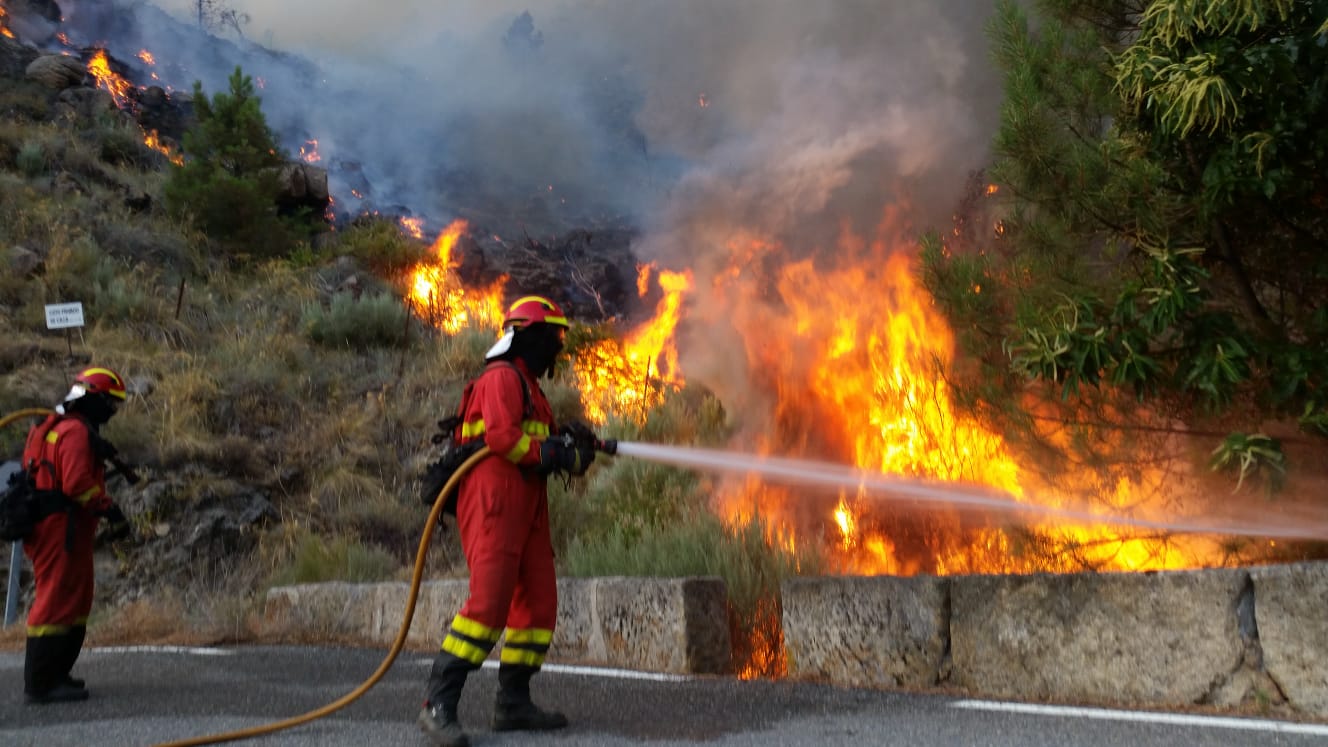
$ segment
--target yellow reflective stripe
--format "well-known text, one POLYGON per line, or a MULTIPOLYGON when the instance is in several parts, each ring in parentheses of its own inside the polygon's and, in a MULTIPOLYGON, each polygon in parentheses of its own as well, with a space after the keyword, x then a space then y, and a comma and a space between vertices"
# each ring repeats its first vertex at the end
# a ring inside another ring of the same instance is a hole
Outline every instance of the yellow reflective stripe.
POLYGON ((506 644, 526 644, 549 645, 551 642, 553 631, 544 629, 514 629, 508 628, 506 632, 506 644))
POLYGON ((27 637, 40 637, 58 635, 62 635, 69 632, 72 626, 68 625, 37 625, 33 626, 27 626, 27 637))
MULTIPOLYGON (((114 381, 117 386, 123 388, 124 384, 123 380, 114 372, 105 368, 90 368, 83 371, 81 375, 88 376, 100 373, 105 375, 114 381)), ((109 394, 123 400, 127 398, 124 392, 112 390, 107 392, 109 394)))
MULTIPOLYGON (((524 421, 521 425, 523 433, 540 438, 546 437, 551 433, 548 424, 537 421, 524 421)), ((461 437, 465 439, 475 438, 484 434, 486 430, 485 422, 481 419, 470 423, 462 424, 461 437)))
POLYGON ((45 439, 46 443, 53 444, 57 442, 60 437, 60 434, 54 430, 51 430, 46 433, 45 439))
POLYGON ((101 490, 100 486, 94 486, 78 495, 73 497, 73 500, 80 505, 85 505, 93 498, 101 494, 101 490))
POLYGON ((457 615, 451 623, 451 629, 460 634, 474 639, 496 643, 502 633, 500 629, 490 627, 472 619, 457 615))
POLYGON ((477 665, 481 665, 487 656, 487 651, 463 639, 450 635, 443 641, 441 648, 446 652, 477 665))
POLYGON ((540 667, 544 663, 545 655, 541 653, 518 648, 504 647, 500 654, 500 659, 501 663, 523 665, 535 667, 540 667))
POLYGON ((522 459, 530 450, 532 442, 530 435, 524 434, 516 444, 506 455, 506 459, 513 463, 519 463, 522 459))

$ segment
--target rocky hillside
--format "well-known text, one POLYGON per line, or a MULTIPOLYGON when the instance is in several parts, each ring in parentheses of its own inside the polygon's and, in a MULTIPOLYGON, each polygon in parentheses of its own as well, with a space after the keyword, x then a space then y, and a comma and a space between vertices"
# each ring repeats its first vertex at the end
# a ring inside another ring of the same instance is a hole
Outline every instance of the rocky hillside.
MULTIPOLYGON (((430 237, 414 239, 396 225, 410 213, 350 212, 329 207, 328 171, 292 156, 282 171, 281 207, 325 214, 325 229, 308 235, 283 259, 248 263, 224 254, 208 236, 164 209, 163 184, 180 160, 180 140, 195 122, 191 97, 140 83, 115 91, 97 66, 127 78, 134 68, 95 48, 71 49, 50 41, 60 32, 49 3, 7 3, 10 35, 0 35, 0 254, 7 270, 0 284, 0 317, 9 333, 0 344, 0 411, 54 406, 75 370, 91 361, 120 369, 130 379, 131 401, 107 433, 149 479, 136 488, 115 477, 110 488, 135 524, 135 539, 102 549, 98 589, 103 606, 170 596, 207 628, 221 609, 246 614, 235 602, 277 578, 320 573, 299 563, 323 563, 334 576, 390 577, 413 557, 423 511, 412 480, 425 459, 432 422, 453 406, 463 381, 478 367, 491 330, 446 337, 406 312, 403 264, 377 261, 389 248, 416 262, 428 262, 430 237), (88 325, 67 337, 44 327, 43 305, 75 301, 83 303, 88 325)), ((470 229, 456 247, 453 271, 464 286, 487 287, 504 278, 507 297, 538 291, 563 300, 577 319, 593 323, 628 318, 654 301, 637 297, 631 226, 606 222, 532 237, 508 211, 477 203, 468 207, 470 229)), ((550 387, 557 404, 569 416, 580 408, 574 389, 561 380, 550 387)), ((0 435, 5 452, 14 456, 24 431, 16 425, 0 435)), ((437 553, 438 572, 446 572, 458 558, 455 546, 437 553)))

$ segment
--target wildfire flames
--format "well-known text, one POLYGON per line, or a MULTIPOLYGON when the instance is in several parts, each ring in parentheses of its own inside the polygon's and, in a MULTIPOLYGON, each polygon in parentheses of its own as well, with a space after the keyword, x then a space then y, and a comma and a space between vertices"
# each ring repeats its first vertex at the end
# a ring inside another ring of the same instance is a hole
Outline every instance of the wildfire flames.
MULTIPOLYGON (((129 91, 134 87, 131 83, 113 71, 105 50, 99 49, 88 62, 87 69, 96 81, 97 87, 107 91, 112 97, 117 107, 123 109, 132 108, 132 102, 128 97, 129 91)), ((161 141, 159 134, 154 130, 144 133, 144 145, 164 155, 174 164, 183 166, 184 160, 183 156, 161 141)), ((141 50, 137 56, 148 65, 156 64, 152 54, 146 50, 141 50)))
MULTIPOLYGON (((751 444, 758 452, 821 458, 881 473, 999 489, 1031 506, 1068 507, 1073 499, 1042 484, 1020 465, 1000 436, 963 414, 946 382, 954 351, 953 335, 913 279, 907 240, 842 238, 835 267, 819 267, 811 260, 782 263, 786 250, 775 243, 753 240, 731 246, 731 267, 713 282, 721 317, 731 320, 747 344, 746 357, 755 373, 754 389, 774 398, 767 434, 751 444), (751 268, 777 266, 773 300, 751 268)), ((810 496, 749 480, 724 490, 719 501, 725 519, 737 524, 759 514, 770 528, 772 541, 792 549, 816 545, 835 572, 863 575, 1102 570, 1150 570, 1219 564, 1216 547, 1205 538, 1163 538, 1105 524, 1083 525, 1047 519, 1013 530, 936 506, 914 511, 864 495, 810 496)), ((634 329, 623 341, 603 339, 579 350, 573 366, 588 419, 600 425, 614 415, 642 422, 668 389, 684 382, 674 338, 694 282, 691 273, 665 271, 648 264, 640 269, 637 292, 644 298, 654 283, 662 293, 653 318, 634 329)), ((411 270, 410 301, 416 312, 450 334, 470 325, 497 330, 502 318, 503 278, 487 289, 464 289, 454 277, 451 253, 467 224, 456 220, 434 242, 435 259, 411 270)), ((1149 474, 1098 493, 1099 506, 1138 516, 1163 477, 1149 474)), ((402 229, 419 236, 419 222, 401 218, 402 229)))
POLYGON ((15 36, 8 28, 8 24, 7 19, 8 13, 3 4, 0 4, 0 35, 10 38, 14 38, 15 36))
MULTIPOLYGON (((1052 491, 1019 463, 1008 443, 956 406, 946 378, 953 360, 954 338, 911 275, 909 234, 888 210, 875 240, 842 235, 830 261, 788 260, 791 252, 771 240, 751 239, 731 244, 729 268, 713 280, 714 318, 728 320, 744 342, 754 398, 771 404, 764 432, 745 446, 764 453, 827 459, 882 473, 996 488, 1032 505, 1068 506, 1072 492, 1052 491)), ((859 574, 959 573, 1099 569, 1146 570, 1220 564, 1215 547, 1203 538, 1158 538, 1106 525, 1080 525, 1048 520, 1014 530, 933 506, 919 511, 848 491, 834 496, 808 496, 750 480, 723 488, 718 502, 725 517, 735 524, 759 513, 770 528, 772 541, 794 549, 812 545, 823 548, 836 572, 859 574)), ((674 338, 695 279, 690 272, 673 272, 650 265, 639 268, 638 293, 661 292, 653 317, 620 340, 602 339, 579 350, 573 366, 588 417, 598 425, 615 416, 642 422, 668 389, 684 383, 674 338)), ((407 272, 408 303, 419 316, 451 335, 466 327, 497 329, 503 317, 505 277, 484 288, 467 288, 457 279, 453 251, 469 226, 458 219, 440 233, 430 249, 432 257, 407 272)), ((1164 478, 1145 473, 1141 478, 1096 491, 1101 506, 1142 513, 1164 478)), ((134 86, 115 72, 105 50, 96 51, 86 69, 122 109, 135 107, 134 86)), ((143 142, 179 164, 183 159, 148 131, 143 142)), ((300 159, 313 164, 321 160, 316 139, 300 147, 300 159)), ((400 218, 401 230, 418 239, 424 236, 420 219, 400 218)), ((0 0, 0 34, 12 37, 6 9, 0 0)), ((136 55, 147 66, 156 63, 145 48, 136 55)), ((711 103, 703 92, 696 101, 703 109, 711 103)))
MULTIPOLYGON (((497 329, 501 324, 505 310, 503 306, 503 288, 507 278, 499 278, 489 288, 477 290, 463 288, 456 276, 452 253, 457 242, 469 229, 465 220, 456 220, 442 231, 429 250, 436 258, 410 270, 408 302, 420 317, 450 334, 454 334, 466 327, 497 329)), ((418 225, 403 221, 403 226, 409 230, 413 227, 418 231, 418 225)))
MULTIPOLYGON (((888 474, 997 488, 1022 501, 1060 508, 1071 500, 1046 488, 1018 464, 1002 438, 961 412, 945 379, 953 360, 954 336, 912 278, 907 239, 891 240, 887 215, 883 237, 870 244, 852 236, 841 239, 834 267, 817 267, 811 259, 785 264, 777 271, 777 299, 770 302, 748 268, 766 265, 784 255, 783 247, 756 240, 732 247, 733 265, 716 283, 722 316, 731 319, 747 344, 747 357, 757 376, 756 386, 776 400, 767 436, 756 439, 759 451, 851 461, 856 467, 888 474)), ((1164 539, 1106 525, 1075 525, 1048 520, 1012 532, 934 505, 923 511, 854 494, 819 501, 818 513, 807 517, 809 496, 750 482, 724 493, 721 503, 729 521, 741 521, 758 514, 773 527, 773 538, 792 548, 809 544, 822 545, 835 572, 854 574, 978 573, 1101 570, 1148 570, 1202 565, 1217 561, 1216 549, 1199 538, 1164 539)), ((1137 507, 1162 476, 1146 476, 1139 483, 1121 483, 1104 499, 1112 508, 1137 507)))
MULTIPOLYGON (((672 338, 681 316, 683 296, 691 290, 692 280, 690 273, 662 271, 657 274, 659 286, 664 294, 653 319, 637 328, 621 343, 614 339, 606 339, 578 353, 574 366, 587 416, 594 424, 604 424, 611 412, 642 423, 650 410, 662 400, 665 386, 680 386, 683 382, 678 363, 678 354, 672 338)), ((642 297, 647 294, 654 265, 644 265, 638 276, 638 292, 642 297)))
POLYGON ((108 91, 118 108, 125 108, 128 102, 127 95, 132 86, 129 82, 111 70, 106 50, 98 50, 88 63, 87 68, 89 72, 95 79, 98 87, 108 91))

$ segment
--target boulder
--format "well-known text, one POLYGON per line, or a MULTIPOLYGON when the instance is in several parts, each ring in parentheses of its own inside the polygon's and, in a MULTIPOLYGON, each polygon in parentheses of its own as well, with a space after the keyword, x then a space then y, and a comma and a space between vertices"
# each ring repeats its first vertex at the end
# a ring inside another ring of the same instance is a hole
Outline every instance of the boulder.
POLYGON ((37 57, 26 67, 25 74, 28 79, 55 90, 60 90, 81 85, 87 74, 86 68, 79 59, 71 56, 52 54, 37 57))

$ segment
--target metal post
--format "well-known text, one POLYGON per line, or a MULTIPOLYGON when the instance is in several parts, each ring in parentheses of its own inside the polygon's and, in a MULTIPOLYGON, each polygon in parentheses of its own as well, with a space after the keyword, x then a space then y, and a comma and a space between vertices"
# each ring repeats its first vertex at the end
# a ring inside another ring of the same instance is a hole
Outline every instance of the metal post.
MULTIPOLYGON (((23 557, 21 541, 12 542, 11 549, 5 609, 4 625, 8 627, 14 623, 18 616, 19 594, 19 588, 23 557)), ((0 465, 0 486, 7 485, 11 475, 19 471, 21 464, 16 461, 8 461, 0 465)))
POLYGON ((8 627, 14 623, 18 616, 20 576, 23 558, 22 541, 14 541, 11 546, 11 550, 5 610, 4 625, 8 627))

